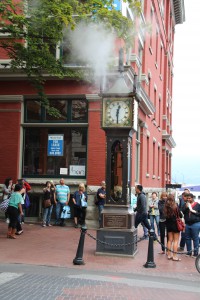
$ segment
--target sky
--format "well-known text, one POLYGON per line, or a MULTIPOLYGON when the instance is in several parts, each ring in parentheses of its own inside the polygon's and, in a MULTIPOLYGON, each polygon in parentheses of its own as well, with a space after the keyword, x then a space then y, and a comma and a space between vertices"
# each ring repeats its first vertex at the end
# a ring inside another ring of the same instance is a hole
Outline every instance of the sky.
POLYGON ((200 13, 200 0, 184 0, 185 6, 185 22, 175 26, 174 64, 173 97, 173 120, 172 127, 173 131, 172 135, 176 143, 176 147, 172 150, 172 182, 186 184, 200 184, 200 13))

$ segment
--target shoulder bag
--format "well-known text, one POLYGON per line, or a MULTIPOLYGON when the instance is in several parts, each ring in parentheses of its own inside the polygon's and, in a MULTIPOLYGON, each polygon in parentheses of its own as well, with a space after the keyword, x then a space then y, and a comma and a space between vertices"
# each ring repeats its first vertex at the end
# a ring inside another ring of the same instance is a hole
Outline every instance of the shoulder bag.
POLYGON ((8 198, 6 199, 0 203, 0 210, 4 212, 6 212, 9 204, 9 200, 11 199, 8 198))
POLYGON ((49 199, 45 199, 47 200, 43 200, 43 208, 47 208, 51 206, 52 204, 51 205, 51 200, 49 199))
POLYGON ((184 231, 185 227, 185 223, 183 221, 179 216, 179 213, 177 208, 176 211, 176 222, 178 230, 179 231, 184 231))
POLYGON ((85 207, 86 208, 88 206, 85 195, 83 194, 82 193, 81 202, 81 207, 85 207))

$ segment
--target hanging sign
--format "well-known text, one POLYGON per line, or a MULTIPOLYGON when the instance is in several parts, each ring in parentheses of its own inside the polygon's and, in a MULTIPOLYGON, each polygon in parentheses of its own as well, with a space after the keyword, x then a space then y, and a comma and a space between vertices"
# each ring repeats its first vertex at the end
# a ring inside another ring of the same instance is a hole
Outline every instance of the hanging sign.
POLYGON ((64 135, 62 134, 49 134, 48 137, 48 156, 63 156, 63 149, 64 139, 64 135))

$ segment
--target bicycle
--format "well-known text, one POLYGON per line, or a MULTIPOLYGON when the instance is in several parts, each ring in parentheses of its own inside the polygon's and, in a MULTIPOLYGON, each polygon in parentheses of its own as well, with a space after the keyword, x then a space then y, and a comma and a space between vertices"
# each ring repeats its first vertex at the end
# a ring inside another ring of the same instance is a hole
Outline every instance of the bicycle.
POLYGON ((196 257, 195 261, 195 265, 198 272, 200 273, 200 254, 196 257))

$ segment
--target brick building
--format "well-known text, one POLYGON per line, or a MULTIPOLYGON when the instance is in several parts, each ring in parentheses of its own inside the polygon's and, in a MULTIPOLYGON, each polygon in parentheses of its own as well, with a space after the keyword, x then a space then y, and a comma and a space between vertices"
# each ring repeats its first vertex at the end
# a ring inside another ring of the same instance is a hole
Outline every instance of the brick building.
MULTIPOLYGON (((95 226, 93 204, 92 197, 100 183, 105 177, 105 162, 106 156, 105 133, 101 128, 101 113, 102 107, 99 86, 79 80, 66 78, 60 80, 56 78, 50 78, 46 81, 45 89, 50 101, 62 113, 59 119, 54 118, 47 113, 37 100, 36 92, 21 72, 13 74, 9 66, 10 62, 0 48, 0 135, 1 139, 0 150, 0 182, 3 183, 6 177, 11 177, 15 180, 19 178, 26 178, 32 184, 32 200, 34 204, 29 214, 30 218, 40 216, 41 210, 41 186, 50 178, 58 182, 60 177, 64 177, 72 192, 77 189, 78 182, 84 182, 87 186, 89 196, 91 200, 91 204, 88 209, 88 216, 91 226, 95 226)), ((133 74, 138 74, 139 86, 138 94, 140 98, 138 121, 138 131, 133 135, 132 155, 133 159, 132 166, 132 188, 138 182, 142 184, 147 192, 154 190, 161 191, 171 179, 172 149, 175 145, 172 128, 172 115, 173 59, 175 26, 184 22, 184 0, 142 0, 142 12, 137 22, 137 34, 134 41, 134 45, 126 55, 124 62, 126 66, 126 75, 132 85, 134 78, 133 74)), ((119 0, 117 8, 121 10, 122 14, 134 20, 135 16, 127 4, 119 0)), ((116 71, 117 66, 112 69, 116 71)))

